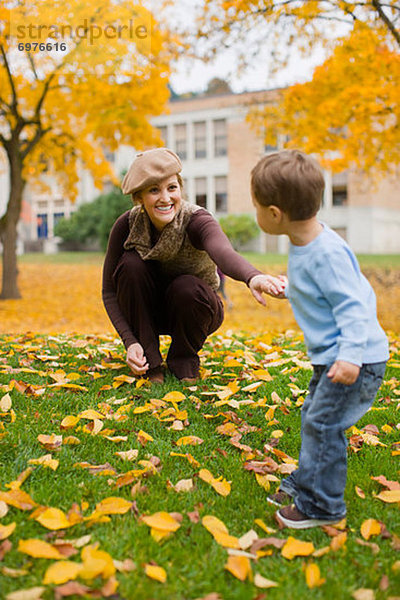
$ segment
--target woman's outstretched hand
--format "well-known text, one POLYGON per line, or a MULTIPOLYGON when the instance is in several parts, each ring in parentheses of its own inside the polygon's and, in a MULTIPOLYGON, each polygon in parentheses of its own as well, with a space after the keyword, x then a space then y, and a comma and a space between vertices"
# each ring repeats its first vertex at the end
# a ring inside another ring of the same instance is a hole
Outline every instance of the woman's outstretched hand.
POLYGON ((274 277, 270 275, 264 275, 260 274, 253 277, 248 284, 250 290, 255 299, 265 307, 266 302, 262 294, 265 293, 275 298, 281 299, 285 298, 285 288, 287 284, 287 278, 284 276, 274 277))
POLYGON ((133 343, 128 347, 127 352, 126 361, 128 365, 134 374, 139 376, 144 374, 148 370, 149 366, 146 358, 144 354, 144 350, 142 346, 138 343, 133 343))

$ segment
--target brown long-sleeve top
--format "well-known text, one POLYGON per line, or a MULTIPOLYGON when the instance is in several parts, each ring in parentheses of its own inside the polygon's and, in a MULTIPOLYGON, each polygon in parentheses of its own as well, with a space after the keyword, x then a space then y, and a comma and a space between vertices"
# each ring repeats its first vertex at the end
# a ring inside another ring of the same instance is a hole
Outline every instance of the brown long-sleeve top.
MULTIPOLYGON (((223 273, 236 280, 242 281, 248 284, 252 277, 261 273, 234 250, 229 240, 218 223, 207 210, 201 209, 192 215, 186 228, 186 232, 192 245, 199 250, 206 251, 210 257, 223 273)), ((113 276, 121 256, 125 252, 124 243, 129 233, 129 210, 118 218, 111 231, 106 255, 103 268, 103 274, 102 297, 105 308, 112 323, 122 340, 126 348, 137 341, 118 304, 113 276)))

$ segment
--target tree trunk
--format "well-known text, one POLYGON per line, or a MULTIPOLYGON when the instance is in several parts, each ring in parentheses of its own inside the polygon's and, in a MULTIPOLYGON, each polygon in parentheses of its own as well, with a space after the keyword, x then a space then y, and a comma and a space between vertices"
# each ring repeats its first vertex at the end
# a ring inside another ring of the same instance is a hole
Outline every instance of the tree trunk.
POLYGON ((21 212, 22 198, 25 182, 22 176, 22 162, 18 146, 16 143, 10 146, 8 153, 10 172, 10 191, 6 214, 2 218, 1 239, 3 246, 2 291, 0 295, 0 299, 16 299, 21 297, 18 286, 17 247, 17 227, 21 212))

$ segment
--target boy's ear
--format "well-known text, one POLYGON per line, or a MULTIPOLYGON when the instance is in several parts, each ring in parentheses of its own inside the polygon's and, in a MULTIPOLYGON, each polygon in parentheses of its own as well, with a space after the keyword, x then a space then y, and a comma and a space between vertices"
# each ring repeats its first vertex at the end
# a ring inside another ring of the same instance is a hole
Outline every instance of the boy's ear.
POLYGON ((274 205, 269 205, 268 208, 270 215, 274 220, 276 223, 280 223, 280 222, 282 218, 282 210, 278 207, 274 205))

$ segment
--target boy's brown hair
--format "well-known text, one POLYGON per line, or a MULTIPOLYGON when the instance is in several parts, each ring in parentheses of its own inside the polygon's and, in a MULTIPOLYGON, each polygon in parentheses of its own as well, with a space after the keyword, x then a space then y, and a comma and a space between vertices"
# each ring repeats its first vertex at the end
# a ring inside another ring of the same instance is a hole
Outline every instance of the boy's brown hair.
POLYGON ((262 158, 253 169, 251 173, 251 190, 256 201, 261 205, 266 206, 275 205, 288 215, 290 220, 305 220, 315 216, 321 205, 324 188, 324 178, 323 173, 317 162, 309 156, 298 150, 285 150, 268 155, 262 158))

